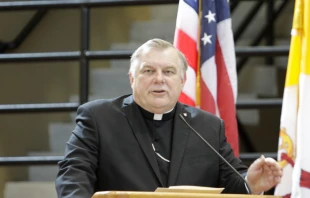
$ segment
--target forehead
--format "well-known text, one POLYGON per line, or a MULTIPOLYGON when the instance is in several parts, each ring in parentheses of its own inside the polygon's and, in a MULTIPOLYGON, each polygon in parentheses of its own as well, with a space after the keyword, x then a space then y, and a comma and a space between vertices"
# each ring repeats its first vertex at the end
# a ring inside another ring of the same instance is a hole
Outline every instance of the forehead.
POLYGON ((180 67, 181 63, 181 62, 175 49, 171 48, 163 49, 159 49, 151 48, 153 49, 148 49, 143 52, 141 58, 140 57, 141 62, 147 65, 154 66, 171 66, 180 67))

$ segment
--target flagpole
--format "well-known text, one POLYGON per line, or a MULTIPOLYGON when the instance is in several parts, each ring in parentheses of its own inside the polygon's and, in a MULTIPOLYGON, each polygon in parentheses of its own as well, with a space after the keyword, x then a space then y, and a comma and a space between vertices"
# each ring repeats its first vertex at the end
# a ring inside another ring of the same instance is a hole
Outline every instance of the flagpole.
POLYGON ((198 15, 199 19, 198 30, 197 44, 198 48, 197 70, 196 79, 196 107, 200 108, 201 102, 201 84, 200 86, 201 74, 200 68, 201 60, 201 51, 200 44, 201 38, 200 40, 201 34, 201 29, 202 23, 201 25, 202 9, 202 0, 198 0, 198 15))

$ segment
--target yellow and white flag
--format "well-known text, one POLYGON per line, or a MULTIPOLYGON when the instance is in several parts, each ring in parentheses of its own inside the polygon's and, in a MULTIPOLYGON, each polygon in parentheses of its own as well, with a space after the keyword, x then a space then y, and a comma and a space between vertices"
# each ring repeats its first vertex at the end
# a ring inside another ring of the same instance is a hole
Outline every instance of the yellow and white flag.
POLYGON ((281 117, 278 157, 278 161, 283 169, 283 177, 281 182, 276 188, 275 195, 279 195, 285 198, 310 198, 310 23, 310 0, 295 0, 295 6, 294 15, 290 52, 285 85, 281 117))

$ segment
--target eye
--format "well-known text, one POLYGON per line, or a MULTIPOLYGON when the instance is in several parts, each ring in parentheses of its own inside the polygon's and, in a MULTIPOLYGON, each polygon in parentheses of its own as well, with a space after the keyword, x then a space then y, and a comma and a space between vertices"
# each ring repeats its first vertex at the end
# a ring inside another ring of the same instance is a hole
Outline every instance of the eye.
POLYGON ((174 71, 170 70, 167 70, 163 73, 168 74, 174 74, 174 71))
POLYGON ((154 71, 150 69, 147 69, 143 71, 143 73, 150 74, 154 71))

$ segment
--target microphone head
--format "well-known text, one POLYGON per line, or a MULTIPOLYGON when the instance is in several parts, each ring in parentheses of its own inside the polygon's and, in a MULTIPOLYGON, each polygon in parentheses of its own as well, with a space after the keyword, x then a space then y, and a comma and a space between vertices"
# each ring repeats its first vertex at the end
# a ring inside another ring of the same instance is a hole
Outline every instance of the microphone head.
POLYGON ((182 114, 179 114, 179 117, 184 121, 186 121, 182 114))

